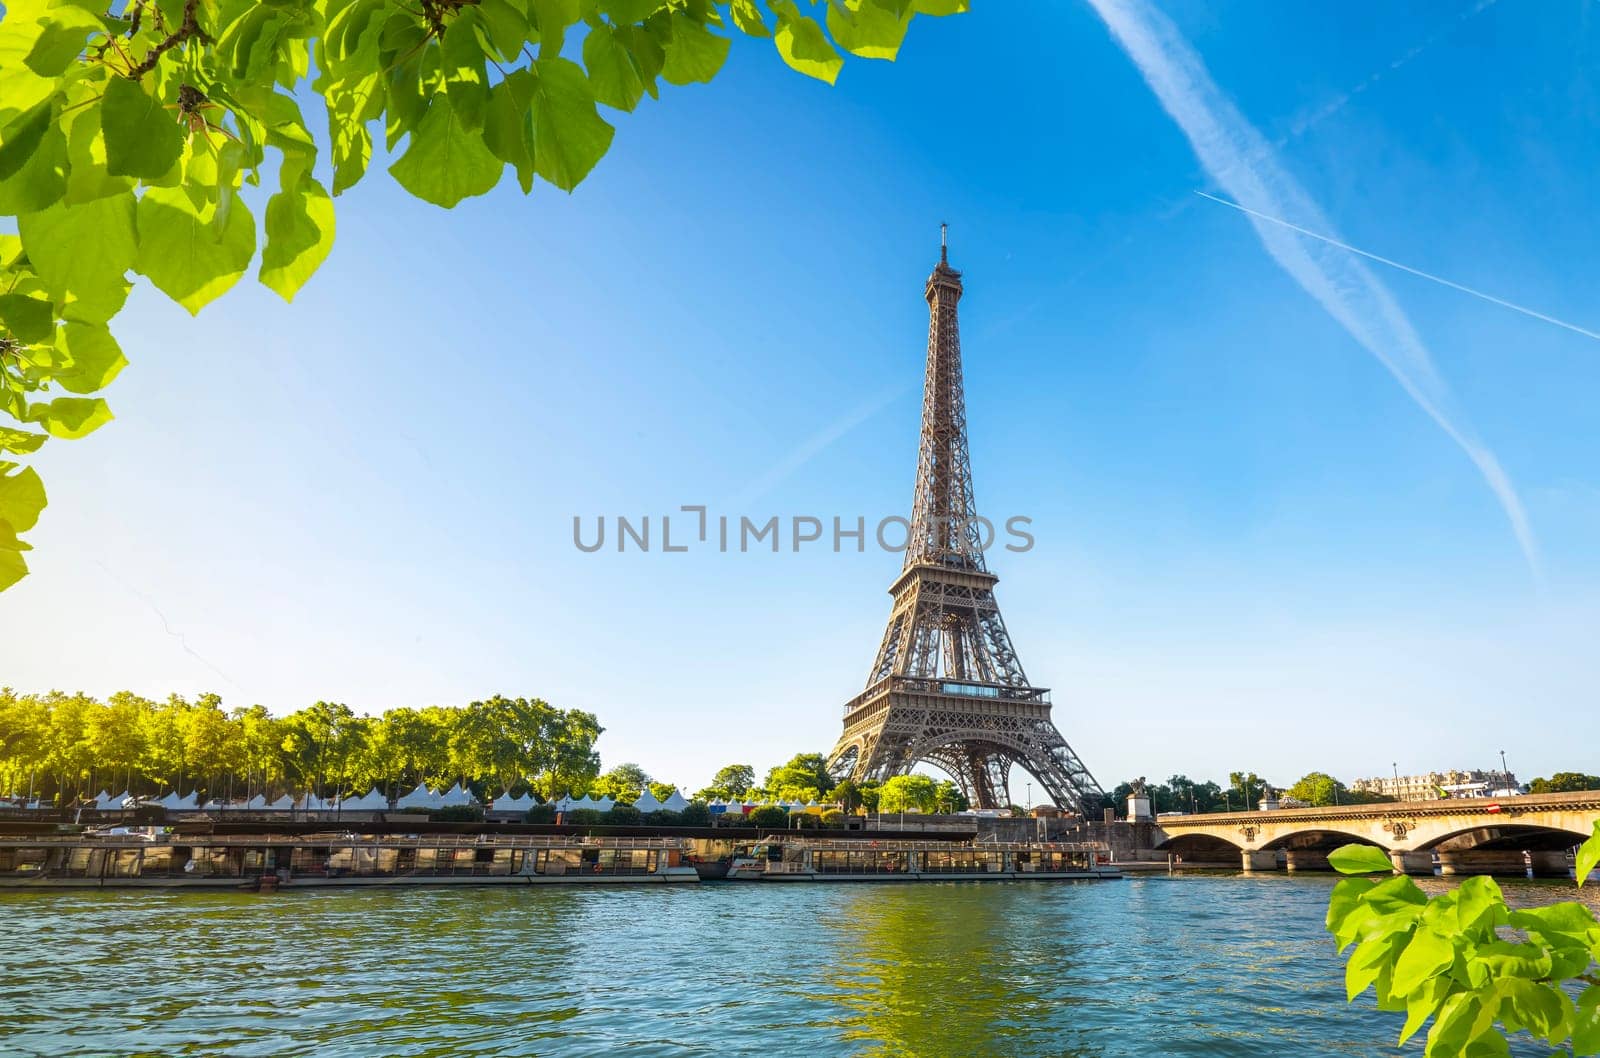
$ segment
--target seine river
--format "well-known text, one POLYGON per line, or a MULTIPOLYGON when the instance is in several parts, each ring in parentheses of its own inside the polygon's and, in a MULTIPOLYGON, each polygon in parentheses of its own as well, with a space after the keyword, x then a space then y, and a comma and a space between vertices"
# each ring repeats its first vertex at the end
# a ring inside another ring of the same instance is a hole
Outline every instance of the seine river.
MULTIPOLYGON (((136 891, 0 892, 0 1052, 9 1055, 342 1055, 937 1056, 1394 1055, 1398 1018, 1343 1001, 1342 966, 1320 924, 1332 877, 1145 877, 1106 883, 738 884, 622 889, 585 888, 324 890, 270 896, 136 891)), ((1507 888, 1517 903, 1571 898, 1573 888, 1530 884, 1507 888)))

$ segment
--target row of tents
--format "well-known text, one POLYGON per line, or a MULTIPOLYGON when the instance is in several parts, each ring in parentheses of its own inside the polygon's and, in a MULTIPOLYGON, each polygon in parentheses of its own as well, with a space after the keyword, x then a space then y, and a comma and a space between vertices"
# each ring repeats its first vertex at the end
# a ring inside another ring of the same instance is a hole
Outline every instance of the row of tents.
MULTIPOLYGON (((445 792, 435 792, 422 783, 393 802, 376 786, 364 796, 326 799, 311 795, 295 798, 286 794, 272 801, 260 794, 241 804, 227 804, 213 799, 202 806, 194 792, 182 798, 174 791, 157 800, 137 802, 156 805, 171 811, 237 810, 254 812, 431 810, 479 805, 478 800, 460 782, 445 792)), ((823 808, 816 800, 760 802, 715 799, 707 805, 712 815, 746 814, 765 805, 774 805, 792 813, 823 808)), ((631 806, 643 814, 665 811, 682 812, 691 804, 676 789, 663 801, 647 790, 631 806)), ((558 814, 581 810, 608 811, 618 805, 611 797, 595 798, 587 795, 579 798, 561 797, 553 803, 558 814)), ((493 813, 522 813, 540 803, 529 794, 496 798, 492 803, 493 813)), ((127 792, 113 795, 104 790, 92 801, 97 810, 117 810, 137 801, 127 792)))
MULTIPOLYGON (((116 810, 138 803, 155 805, 171 811, 208 811, 226 809, 257 812, 330 811, 386 811, 392 807, 389 797, 376 787, 360 797, 321 798, 311 794, 296 798, 286 794, 270 801, 263 795, 257 795, 242 803, 230 805, 214 798, 202 806, 195 792, 181 798, 175 791, 155 800, 134 798, 127 792, 114 795, 104 790, 93 799, 93 806, 99 810, 116 810)), ((399 798, 393 807, 400 810, 429 810, 479 804, 470 792, 459 783, 448 791, 438 792, 430 790, 423 784, 399 798)))

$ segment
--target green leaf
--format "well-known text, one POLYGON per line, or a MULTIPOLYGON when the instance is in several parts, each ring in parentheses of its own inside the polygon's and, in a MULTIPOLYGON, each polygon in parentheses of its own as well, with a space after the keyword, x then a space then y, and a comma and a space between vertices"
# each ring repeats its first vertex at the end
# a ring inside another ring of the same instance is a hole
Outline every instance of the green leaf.
POLYGON ((55 120, 55 97, 50 97, 19 116, 0 133, 0 215, 14 215, 43 209, 63 196, 66 188, 67 138, 55 120))
POLYGON ((282 190, 269 201, 265 216, 266 244, 263 251, 259 275, 261 281, 289 302, 326 258, 332 247, 335 229, 334 209, 328 191, 308 174, 302 174, 294 187, 282 190))
POLYGON ((48 340, 53 333, 55 315, 51 301, 20 294, 0 294, 0 323, 13 335, 25 344, 36 344, 48 340))
POLYGON ((42 32, 25 60, 28 67, 35 73, 45 77, 56 77, 64 74, 83 51, 89 36, 93 33, 105 31, 103 21, 82 8, 63 4, 52 8, 47 19, 42 20, 42 32))
POLYGON ((614 129, 598 115, 592 89, 581 68, 568 60, 541 58, 533 64, 537 79, 533 98, 534 154, 536 170, 540 176, 561 189, 570 191, 587 175, 609 147, 614 129))
POLYGON ((417 197, 445 208, 451 208, 465 198, 486 193, 499 181, 503 165, 487 147, 481 133, 464 128, 455 114, 449 96, 441 95, 435 98, 426 115, 412 133, 405 153, 388 170, 400 184, 417 197))
POLYGON ((66 439, 76 439, 85 436, 113 418, 109 407, 102 398, 58 397, 46 404, 30 406, 21 421, 42 424, 51 436, 66 439))
POLYGON ((0 476, 0 520, 7 524, 14 533, 23 533, 34 527, 41 512, 47 504, 46 493, 39 475, 32 467, 26 467, 13 474, 0 476))
POLYGON ((1501 889, 1492 877, 1486 875, 1465 878, 1456 890, 1458 923, 1461 930, 1470 931, 1486 924, 1489 928, 1505 923, 1507 912, 1504 897, 1501 889))
POLYGON ((970 0, 913 0, 911 7, 916 14, 920 14, 938 17, 968 12, 970 0))
POLYGON ((478 13, 472 6, 461 9, 445 31, 441 46, 442 72, 451 106, 462 128, 476 132, 482 129, 488 96, 485 56, 479 41, 482 22, 478 13))
POLYGON ((1372 880, 1364 878, 1346 878, 1337 883, 1331 893, 1325 919, 1325 929, 1340 940, 1341 948, 1348 943, 1342 935, 1345 924, 1353 914, 1364 908, 1363 897, 1376 883, 1372 880))
POLYGON ((1600 1054, 1600 985, 1592 985, 1581 993, 1576 1004, 1576 1013, 1571 1035, 1571 1042, 1575 1053, 1579 1055, 1591 1055, 1600 1054))
POLYGON ((1381 973, 1390 968, 1396 954, 1408 940, 1408 933, 1397 933, 1372 938, 1362 941, 1351 954, 1346 966, 1346 979, 1347 1001, 1351 1001, 1379 978, 1381 973))
POLYGON ((1395 992, 1408 996, 1425 982, 1449 968, 1455 961, 1455 949, 1451 942, 1428 928, 1418 928, 1395 964, 1392 986, 1395 992))
POLYGON ((596 101, 623 111, 632 111, 644 94, 645 86, 634 56, 621 40, 618 32, 608 25, 603 24, 592 29, 585 38, 583 46, 583 59, 596 101))
POLYGON ((62 114, 62 123, 68 139, 68 169, 65 202, 69 205, 78 205, 99 198, 133 191, 135 184, 134 178, 110 175, 107 168, 105 143, 101 128, 101 103, 97 100, 62 114))
POLYGON ((763 38, 771 35, 765 24, 759 8, 753 0, 732 0, 731 7, 733 19, 738 29, 749 36, 763 38))
POLYGON ((0 451, 22 454, 27 454, 37 451, 48 438, 47 434, 41 434, 4 427, 0 427, 0 451))
MULTIPOLYGON (((520 186, 525 194, 531 190, 534 176, 534 139, 531 110, 535 78, 528 69, 516 69, 491 89, 483 137, 485 144, 496 157, 515 168, 520 186)), ((597 28, 590 37, 607 32, 602 28, 597 28)))
POLYGON ((528 40, 531 28, 526 12, 510 0, 480 0, 478 8, 483 20, 483 27, 487 37, 503 60, 514 60, 523 44, 528 40))
POLYGON ((697 82, 710 82, 725 62, 731 43, 728 38, 711 33, 705 25, 680 12, 674 12, 671 17, 671 36, 665 47, 665 59, 660 75, 671 84, 681 85, 697 82))
POLYGON ((81 394, 93 393, 109 384, 127 363, 119 345, 105 326, 69 321, 57 333, 57 348, 68 357, 68 365, 52 375, 59 384, 70 392, 81 394))
POLYGON ((1544 978, 1550 974, 1552 961, 1549 952, 1541 946, 1529 943, 1512 943, 1504 941, 1494 941, 1479 946, 1467 961, 1469 978, 1474 987, 1482 987, 1487 981, 1501 977, 1544 978))
POLYGON ((1393 865, 1386 852, 1370 845, 1350 844, 1335 850, 1329 855, 1329 864, 1342 874, 1363 874, 1376 872, 1393 873, 1393 865))
POLYGON ((773 39, 784 62, 797 71, 830 84, 834 83, 843 64, 843 60, 828 41, 819 24, 813 19, 800 13, 792 0, 771 0, 769 7, 778 15, 778 26, 773 39))
POLYGON ((108 319, 123 307, 128 287, 124 275, 134 264, 139 251, 135 219, 136 201, 132 191, 69 206, 59 203, 43 211, 22 216, 18 221, 19 231, 36 273, 54 297, 63 304, 63 316, 99 322, 108 319))
POLYGON ((826 18, 828 30, 837 44, 853 54, 866 58, 894 60, 906 34, 913 13, 908 6, 903 12, 896 11, 894 4, 876 0, 830 0, 826 18))
POLYGON ((657 11, 667 6, 662 0, 600 0, 598 7, 600 12, 606 15, 615 23, 619 25, 635 24, 643 21, 657 11))
POLYGON ((159 180, 178 162, 183 146, 183 133, 173 113, 166 110, 137 83, 118 76, 112 76, 108 80, 101 106, 101 123, 106 147, 107 169, 110 174, 131 176, 146 180, 159 180))
POLYGON ((1577 883, 1580 887, 1585 884, 1589 875, 1600 862, 1600 820, 1594 824, 1593 833, 1578 849, 1575 862, 1577 883))
POLYGON ((0 549, 0 591, 6 590, 27 575, 28 568, 19 551, 7 549, 0 549))
POLYGON ((139 248, 136 269, 172 298, 193 314, 233 286, 247 268, 256 248, 255 221, 242 201, 233 203, 220 239, 210 226, 212 208, 200 211, 185 192, 178 188, 149 188, 140 199, 137 209, 139 248))
POLYGON ((1525 1030, 1540 1038, 1565 1038, 1570 1030, 1570 1022, 1576 1012, 1569 999, 1558 990, 1548 985, 1517 978, 1506 978, 1495 982, 1495 992, 1500 998, 1499 1008, 1500 1016, 1507 1029, 1512 1031, 1525 1030))
POLYGON ((1407 1005, 1407 1016, 1396 1045, 1404 1045, 1441 1006, 1450 993, 1454 983, 1446 974, 1430 978, 1425 985, 1409 995, 1407 1005))
POLYGON ((1509 924, 1554 945, 1564 943, 1587 946, 1600 942, 1600 924, 1591 910, 1583 904, 1573 901, 1564 901, 1542 907, 1523 909, 1510 913, 1509 924))

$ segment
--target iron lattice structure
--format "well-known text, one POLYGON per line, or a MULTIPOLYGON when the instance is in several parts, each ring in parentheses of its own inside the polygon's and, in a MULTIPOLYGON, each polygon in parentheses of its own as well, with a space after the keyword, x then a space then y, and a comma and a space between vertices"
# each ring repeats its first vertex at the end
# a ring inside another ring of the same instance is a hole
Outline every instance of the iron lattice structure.
POLYGON ((925 761, 951 774, 975 807, 994 808, 1010 804, 1008 781, 1013 764, 1032 774, 1055 805, 1086 815, 1098 810, 1104 792, 1053 724, 1048 689, 1030 686, 1003 622, 993 591, 998 579, 984 564, 985 526, 977 517, 968 451, 957 306, 963 291, 960 273, 950 267, 942 237, 940 261, 924 287, 930 318, 919 459, 911 528, 902 572, 890 588, 894 606, 865 690, 845 705, 844 732, 829 757, 829 768, 838 777, 880 781, 925 761))

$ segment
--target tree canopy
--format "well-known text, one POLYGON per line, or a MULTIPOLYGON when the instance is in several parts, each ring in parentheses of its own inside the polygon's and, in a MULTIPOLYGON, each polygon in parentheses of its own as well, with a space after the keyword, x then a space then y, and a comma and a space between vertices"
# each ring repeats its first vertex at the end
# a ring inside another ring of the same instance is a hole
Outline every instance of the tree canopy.
POLYGON ((0 22, 0 216, 14 218, 16 233, 0 235, 0 410, 11 424, 0 426, 0 591, 26 574, 23 535, 36 525, 47 498, 36 469, 22 464, 50 438, 82 438, 112 419, 102 391, 128 362, 108 325, 125 304, 134 272, 193 314, 227 291, 255 264, 259 281, 289 301, 329 255, 335 235, 334 198, 362 181, 373 158, 375 130, 394 159, 388 173, 413 196, 445 208, 494 189, 509 168, 525 194, 539 181, 570 192, 608 151, 615 130, 601 110, 627 112, 668 86, 709 82, 723 66, 735 35, 771 39, 781 61, 803 74, 833 84, 848 54, 892 61, 914 15, 961 12, 968 0, 830 0, 820 21, 792 0, 420 0, 112 0, 7 0, 0 22), (315 97, 326 114, 326 134, 313 133, 301 105, 315 97))
POLYGON ((57 796, 63 802, 104 789, 154 795, 168 790, 197 791, 209 797, 294 790, 329 796, 338 791, 364 792, 375 785, 391 793, 425 782, 437 787, 464 780, 484 795, 525 788, 545 797, 588 788, 600 769, 595 743, 603 729, 590 712, 558 709, 539 699, 494 697, 460 707, 394 708, 377 717, 359 716, 344 704, 321 701, 279 719, 259 705, 226 709, 220 697, 209 693, 191 701, 174 694, 162 703, 122 691, 102 702, 83 694, 22 694, 0 688, 0 790, 57 796))
POLYGON ((1577 792, 1600 789, 1600 777, 1579 772, 1558 772, 1547 778, 1536 778, 1530 781, 1528 788, 1529 793, 1544 793, 1577 792))

